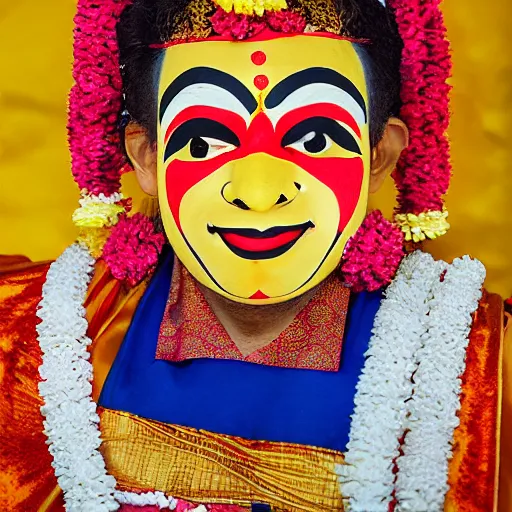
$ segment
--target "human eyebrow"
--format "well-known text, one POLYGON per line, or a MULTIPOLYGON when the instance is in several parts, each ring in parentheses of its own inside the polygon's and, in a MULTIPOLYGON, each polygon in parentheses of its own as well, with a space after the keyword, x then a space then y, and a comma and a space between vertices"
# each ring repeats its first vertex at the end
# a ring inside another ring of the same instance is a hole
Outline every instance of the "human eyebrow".
POLYGON ((295 91, 307 85, 318 83, 328 84, 336 87, 344 91, 351 96, 363 111, 365 122, 367 122, 367 110, 366 103, 362 95, 353 82, 343 75, 331 69, 322 67, 312 67, 297 72, 285 78, 274 87, 266 97, 264 102, 266 108, 271 109, 276 107, 282 103, 287 97, 295 91))
POLYGON ((206 67, 195 67, 184 72, 175 79, 167 88, 164 93, 160 102, 159 118, 161 123, 167 108, 173 99, 184 89, 189 86, 196 84, 211 84, 219 87, 225 90, 237 98, 247 111, 251 114, 257 109, 258 105, 257 101, 246 86, 236 78, 229 74, 214 68, 206 67))

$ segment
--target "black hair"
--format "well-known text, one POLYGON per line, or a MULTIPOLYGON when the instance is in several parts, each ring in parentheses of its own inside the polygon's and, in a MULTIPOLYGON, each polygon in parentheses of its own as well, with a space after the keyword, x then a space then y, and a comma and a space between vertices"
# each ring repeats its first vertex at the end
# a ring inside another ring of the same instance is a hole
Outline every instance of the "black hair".
MULTIPOLYGON (((117 28, 125 102, 124 106, 130 114, 131 118, 146 129, 152 142, 156 141, 157 111, 157 82, 161 61, 162 51, 149 46, 167 42, 171 37, 178 23, 183 23, 186 7, 190 0, 135 0, 124 10, 117 28)), ((370 105, 370 139, 373 147, 380 140, 387 121, 391 116, 398 116, 401 104, 400 99, 400 64, 403 45, 392 11, 384 6, 377 0, 334 0, 337 10, 340 14, 342 25, 341 35, 369 41, 362 43, 356 43, 356 49, 362 61, 368 86, 370 105)))

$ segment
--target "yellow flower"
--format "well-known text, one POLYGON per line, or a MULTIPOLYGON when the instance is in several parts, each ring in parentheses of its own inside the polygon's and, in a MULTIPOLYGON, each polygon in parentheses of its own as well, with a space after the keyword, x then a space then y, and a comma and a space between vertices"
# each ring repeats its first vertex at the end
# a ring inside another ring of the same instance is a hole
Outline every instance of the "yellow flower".
POLYGON ((434 239, 445 234, 450 227, 447 221, 448 211, 445 210, 441 211, 430 211, 421 213, 417 215, 411 213, 395 215, 395 222, 401 229, 405 236, 405 241, 412 241, 416 243, 427 239, 434 239))
POLYGON ((126 211, 124 207, 114 203, 112 204, 108 204, 101 202, 97 202, 93 200, 85 199, 81 201, 82 206, 75 211, 72 218, 76 226, 83 228, 98 228, 112 226, 117 224, 118 216, 126 211))
POLYGON ((263 16, 266 11, 277 11, 288 8, 286 0, 215 0, 215 3, 225 11, 230 13, 233 9, 235 13, 239 14, 263 16))
POLYGON ((105 227, 99 228, 80 228, 77 241, 86 247, 93 258, 97 259, 101 257, 104 246, 110 234, 110 229, 105 227))
POLYGON ((224 10, 224 11, 229 12, 232 10, 233 6, 233 0, 216 0, 216 4, 224 10))
POLYGON ((264 9, 267 11, 279 11, 288 8, 286 0, 264 0, 264 9))

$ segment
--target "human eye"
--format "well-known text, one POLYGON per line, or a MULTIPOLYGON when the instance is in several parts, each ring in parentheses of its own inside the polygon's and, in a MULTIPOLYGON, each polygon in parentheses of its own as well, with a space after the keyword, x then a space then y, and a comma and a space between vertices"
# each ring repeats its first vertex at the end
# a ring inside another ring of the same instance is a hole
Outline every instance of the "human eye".
POLYGON ((335 120, 325 117, 312 117, 299 122, 286 132, 281 141, 281 146, 291 148, 306 154, 316 155, 320 155, 326 152, 332 147, 333 143, 346 150, 358 154, 362 153, 353 135, 345 128, 335 120))
POLYGON ((233 149, 237 146, 224 140, 208 137, 202 137, 196 136, 191 138, 188 146, 190 156, 195 159, 205 159, 212 158, 220 154, 233 149))
POLYGON ((238 138, 234 132, 222 123, 208 118, 196 118, 185 122, 176 129, 170 137, 165 149, 164 159, 166 160, 173 155, 186 148, 187 151, 184 156, 188 159, 195 160, 201 160, 213 158, 221 154, 239 147, 240 143, 238 138))

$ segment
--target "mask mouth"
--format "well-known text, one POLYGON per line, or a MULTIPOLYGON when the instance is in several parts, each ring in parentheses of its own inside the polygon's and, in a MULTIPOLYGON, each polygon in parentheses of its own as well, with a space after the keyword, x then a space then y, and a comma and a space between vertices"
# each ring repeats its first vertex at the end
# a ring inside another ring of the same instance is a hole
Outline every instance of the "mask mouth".
POLYGON ((275 258, 285 253, 294 246, 299 239, 311 228, 316 227, 311 220, 304 223, 290 226, 276 226, 262 231, 250 228, 227 228, 208 225, 208 232, 212 234, 218 234, 229 249, 238 256, 250 260, 262 260, 275 258))

